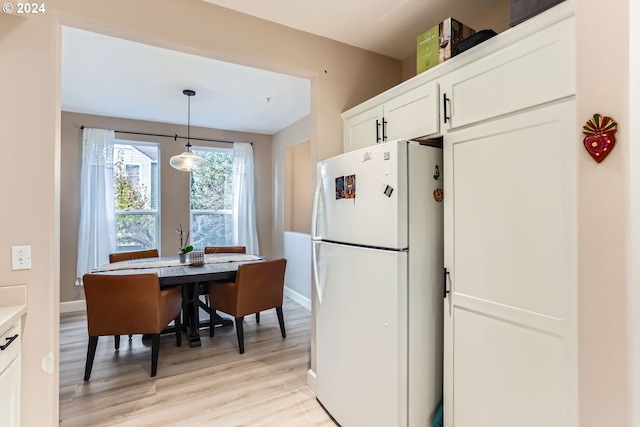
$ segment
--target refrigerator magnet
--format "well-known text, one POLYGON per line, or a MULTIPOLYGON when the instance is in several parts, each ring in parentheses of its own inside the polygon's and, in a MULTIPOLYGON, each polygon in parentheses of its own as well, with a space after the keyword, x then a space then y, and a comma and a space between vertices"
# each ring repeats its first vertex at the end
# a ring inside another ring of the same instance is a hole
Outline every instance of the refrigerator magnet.
POLYGON ((372 151, 370 150, 366 151, 365 151, 362 156, 363 162, 365 162, 372 159, 373 158, 372 151))
POLYGON ((439 188, 435 188, 433 192, 433 197, 436 202, 442 202, 443 198, 443 189, 439 188))
POLYGON ((345 198, 344 189, 344 176, 342 176, 335 179, 335 188, 336 200, 339 199, 343 199, 345 198))
POLYGON ((356 196, 356 175, 349 175, 345 177, 345 194, 344 198, 349 199, 355 198, 356 196))
POLYGON ((381 184, 380 190, 382 193, 388 197, 391 197, 391 193, 392 195, 394 188, 384 183, 381 184))

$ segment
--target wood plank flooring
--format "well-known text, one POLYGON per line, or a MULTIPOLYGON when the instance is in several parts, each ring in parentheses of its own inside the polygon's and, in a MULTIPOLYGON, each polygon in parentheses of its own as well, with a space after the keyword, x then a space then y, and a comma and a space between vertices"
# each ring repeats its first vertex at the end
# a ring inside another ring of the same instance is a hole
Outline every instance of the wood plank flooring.
POLYGON ((84 383, 83 378, 87 347, 86 315, 82 313, 61 315, 60 329, 60 427, 115 426, 267 426, 290 427, 304 426, 333 427, 337 426, 320 405, 306 383, 310 357, 310 312, 286 297, 283 308, 287 335, 285 339, 281 337, 275 310, 261 313, 260 325, 256 324, 254 315, 246 317, 244 322, 245 354, 239 355, 235 326, 217 327, 213 338, 209 338, 208 327, 200 331, 202 347, 190 348, 184 334, 181 347, 175 347, 175 334, 163 336, 161 340, 157 377, 150 378, 151 342, 134 335, 131 341, 124 335, 121 339, 120 351, 114 351, 113 337, 100 337, 90 381, 84 383))

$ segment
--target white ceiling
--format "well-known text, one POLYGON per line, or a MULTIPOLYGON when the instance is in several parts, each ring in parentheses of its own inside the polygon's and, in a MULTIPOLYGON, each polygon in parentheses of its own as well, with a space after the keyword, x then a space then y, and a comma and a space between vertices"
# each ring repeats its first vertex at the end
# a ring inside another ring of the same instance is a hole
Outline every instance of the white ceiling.
POLYGON ((62 73, 61 106, 63 111, 76 112, 106 116, 187 125, 189 97, 183 94, 184 89, 194 90, 197 94, 191 98, 191 125, 212 128, 267 134, 272 135, 310 113, 310 84, 308 80, 142 44, 73 28, 62 27, 62 73))
POLYGON ((507 0, 315 0, 204 0, 204 1, 290 27, 325 37, 400 60, 404 60, 415 54, 416 40, 417 36, 448 17, 454 17, 461 22, 466 23, 490 20, 489 16, 497 6, 503 5, 507 0))
MULTIPOLYGON (((304 79, 209 59, 63 26, 61 107, 65 111, 178 124, 187 124, 188 97, 182 94, 183 89, 196 90, 196 96, 191 98, 191 125, 221 129, 270 134, 275 133, 310 113, 310 82, 304 79)), ((450 15, 464 22, 472 22, 506 0, 271 0, 203 0, 211 3, 398 59, 403 60, 414 54, 416 36, 450 15)))

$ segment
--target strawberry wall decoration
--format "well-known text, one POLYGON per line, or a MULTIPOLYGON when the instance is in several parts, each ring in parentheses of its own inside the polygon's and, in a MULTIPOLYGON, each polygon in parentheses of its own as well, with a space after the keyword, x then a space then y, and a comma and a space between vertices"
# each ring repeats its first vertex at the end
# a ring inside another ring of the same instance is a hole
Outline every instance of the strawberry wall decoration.
POLYGON ((611 117, 603 116, 599 114, 594 114, 593 118, 589 120, 583 128, 583 132, 586 136, 583 141, 585 148, 594 160, 599 163, 603 161, 606 156, 611 152, 615 144, 615 139, 614 134, 617 130, 617 123, 611 117))

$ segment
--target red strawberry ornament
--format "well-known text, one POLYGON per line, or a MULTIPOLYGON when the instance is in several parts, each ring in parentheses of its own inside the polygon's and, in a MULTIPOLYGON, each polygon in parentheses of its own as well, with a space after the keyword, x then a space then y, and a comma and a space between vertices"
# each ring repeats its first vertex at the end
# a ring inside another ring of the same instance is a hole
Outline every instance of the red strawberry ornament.
POLYGON ((596 162, 600 163, 611 151, 615 144, 615 139, 614 134, 617 130, 617 124, 612 118, 605 116, 604 117, 599 114, 595 114, 583 127, 583 132, 586 136, 583 141, 585 147, 587 151, 596 162))

